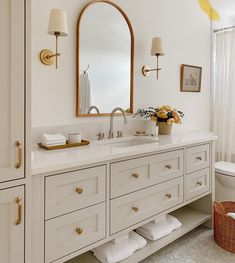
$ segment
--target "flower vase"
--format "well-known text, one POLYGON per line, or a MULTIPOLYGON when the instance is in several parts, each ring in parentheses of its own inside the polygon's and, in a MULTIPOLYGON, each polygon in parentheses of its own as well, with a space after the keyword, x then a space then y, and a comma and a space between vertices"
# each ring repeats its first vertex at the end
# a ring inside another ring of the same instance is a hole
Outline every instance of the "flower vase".
POLYGON ((166 122, 163 122, 159 121, 158 120, 157 125, 159 128, 159 135, 171 135, 172 129, 172 125, 170 125, 166 122))

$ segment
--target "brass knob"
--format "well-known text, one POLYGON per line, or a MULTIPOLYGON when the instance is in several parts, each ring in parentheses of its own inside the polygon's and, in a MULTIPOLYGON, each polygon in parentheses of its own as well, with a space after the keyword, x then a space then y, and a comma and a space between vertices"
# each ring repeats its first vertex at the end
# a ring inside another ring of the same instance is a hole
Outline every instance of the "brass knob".
POLYGON ((197 182, 198 187, 199 186, 202 186, 202 182, 197 182))
POLYGON ((132 207, 132 210, 137 213, 139 210, 139 208, 137 207, 132 207))
POLYGON ((80 235, 83 233, 83 229, 81 228, 76 228, 76 232, 79 236, 80 235))
POLYGON ((172 194, 166 194, 166 197, 170 199, 172 198, 172 194))
POLYGON ((172 166, 170 165, 166 165, 166 169, 167 169, 171 170, 172 168, 172 166))
POLYGON ((132 176, 136 179, 138 179, 139 178, 139 174, 135 173, 133 173, 132 176))
POLYGON ((196 159, 200 161, 202 161, 202 157, 198 156, 196 159))
POLYGON ((81 188, 76 188, 76 192, 79 194, 82 194, 83 193, 83 189, 81 188))

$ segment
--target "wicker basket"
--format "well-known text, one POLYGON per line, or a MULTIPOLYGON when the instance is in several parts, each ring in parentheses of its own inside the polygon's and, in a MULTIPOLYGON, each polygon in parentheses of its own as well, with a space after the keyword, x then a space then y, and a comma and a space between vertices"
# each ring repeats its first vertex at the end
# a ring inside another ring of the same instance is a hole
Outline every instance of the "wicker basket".
POLYGON ((231 212, 235 213, 235 202, 215 202, 214 207, 214 238, 216 243, 221 247, 226 250, 230 252, 235 253, 235 220, 230 217, 229 218, 226 214, 231 212))

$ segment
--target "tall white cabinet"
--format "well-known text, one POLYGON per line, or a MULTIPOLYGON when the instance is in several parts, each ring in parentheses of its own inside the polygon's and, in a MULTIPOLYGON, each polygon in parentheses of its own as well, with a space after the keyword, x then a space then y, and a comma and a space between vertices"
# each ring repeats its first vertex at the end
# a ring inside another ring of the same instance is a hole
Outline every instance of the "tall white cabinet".
POLYGON ((5 263, 25 263, 25 257, 24 247, 25 241, 25 223, 24 215, 25 195, 25 170, 24 159, 25 152, 24 147, 25 119, 24 121, 25 74, 25 0, 0 0, 0 30, 1 34, 0 43, 0 128, 0 262, 5 263))

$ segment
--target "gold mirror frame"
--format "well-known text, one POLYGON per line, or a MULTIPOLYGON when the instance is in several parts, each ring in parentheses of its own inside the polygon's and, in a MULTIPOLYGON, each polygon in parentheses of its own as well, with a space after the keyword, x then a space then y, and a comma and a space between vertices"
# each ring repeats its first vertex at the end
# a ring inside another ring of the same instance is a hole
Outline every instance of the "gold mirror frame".
MULTIPOLYGON (((129 28, 131 39, 131 58, 130 83, 130 111, 126 114, 132 115, 134 110, 133 102, 134 96, 134 32, 130 21, 128 17, 124 11, 116 4, 108 0, 95 0, 97 1, 93 1, 85 6, 81 12, 79 16, 77 27, 77 79, 76 110, 76 117, 93 117, 106 116, 110 116, 111 113, 91 114, 81 114, 80 111, 80 28, 81 22, 83 15, 88 8, 93 5, 97 3, 106 3, 111 5, 117 9, 122 15, 127 23, 129 28)), ((119 115, 118 113, 115 115, 119 115)))

